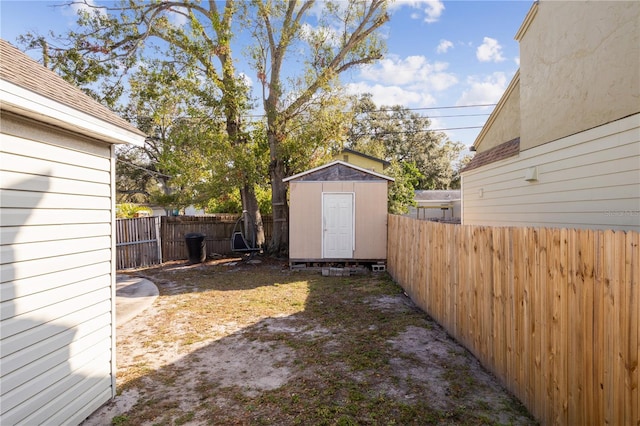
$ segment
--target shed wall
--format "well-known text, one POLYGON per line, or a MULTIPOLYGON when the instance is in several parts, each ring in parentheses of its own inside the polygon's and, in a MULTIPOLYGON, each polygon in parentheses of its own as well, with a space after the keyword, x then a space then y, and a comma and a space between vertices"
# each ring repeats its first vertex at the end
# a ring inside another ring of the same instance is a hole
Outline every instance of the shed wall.
POLYGON ((629 230, 640 231, 640 113, 633 116, 520 152, 518 156, 463 173, 463 224, 498 226, 531 226, 629 230), (538 182, 525 182, 525 172, 535 165, 538 169, 538 182))
POLYGON ((111 232, 113 213, 112 173, 114 160, 110 146, 3 112, 2 119, 0 178, 0 235, 1 265, 0 332, 1 338, 0 363, 2 410, 0 424, 26 423, 77 424, 115 394, 113 352, 114 302, 113 241, 111 232))
POLYGON ((348 181, 310 182, 290 181, 290 260, 322 260, 322 192, 346 192, 355 194, 355 239, 354 260, 386 260, 387 226, 387 181, 381 181, 354 182, 348 181))
POLYGON ((298 182, 292 181, 290 184, 290 196, 289 227, 290 237, 289 242, 291 259, 320 259, 322 256, 322 231, 321 227, 322 215, 322 195, 323 182, 298 182))

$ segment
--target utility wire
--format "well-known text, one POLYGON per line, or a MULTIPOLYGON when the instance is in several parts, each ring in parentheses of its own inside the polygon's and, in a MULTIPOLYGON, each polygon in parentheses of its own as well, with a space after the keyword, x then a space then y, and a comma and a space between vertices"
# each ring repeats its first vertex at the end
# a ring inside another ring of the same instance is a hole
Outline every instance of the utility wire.
POLYGON ((437 132, 453 130, 463 130, 476 129, 480 129, 484 126, 468 126, 466 127, 453 127, 449 128, 429 129, 418 130, 406 131, 382 131, 378 133, 371 133, 357 134, 360 136, 381 136, 395 134, 408 134, 430 132, 437 132))
MULTIPOLYGON (((484 114, 465 114, 447 115, 427 116, 423 116, 417 118, 419 119, 427 119, 446 118, 465 117, 469 117, 490 116, 489 112, 484 114)), ((377 117, 367 116, 356 119, 359 121, 375 121, 377 120, 382 121, 387 120, 391 120, 394 118, 384 117, 377 117)))
MULTIPOLYGON (((413 111, 428 110, 453 109, 465 108, 488 107, 496 106, 498 104, 492 103, 494 104, 475 104, 455 106, 448 106, 426 107, 421 107, 411 108, 401 107, 401 110, 413 111)), ((367 111, 364 113, 385 112, 392 112, 397 110, 393 108, 386 108, 384 109, 379 109, 372 111, 367 111)), ((267 116, 264 114, 259 114, 253 115, 249 114, 244 117, 255 118, 262 118, 267 116)), ((467 116, 465 115, 459 115, 462 116, 467 116)), ((486 115, 482 114, 480 115, 486 115)), ((486 114, 487 115, 491 114, 486 114)))

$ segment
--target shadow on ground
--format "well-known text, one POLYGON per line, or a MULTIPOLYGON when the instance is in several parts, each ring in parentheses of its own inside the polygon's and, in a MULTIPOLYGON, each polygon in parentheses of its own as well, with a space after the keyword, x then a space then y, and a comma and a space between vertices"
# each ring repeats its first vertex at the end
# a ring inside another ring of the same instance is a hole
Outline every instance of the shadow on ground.
POLYGON ((284 263, 265 260, 260 266, 241 263, 230 266, 226 260, 191 267, 178 263, 137 271, 158 285, 160 295, 152 307, 120 329, 117 340, 119 395, 87 420, 84 424, 280 424, 535 424, 527 411, 488 374, 472 356, 408 299, 386 274, 366 274, 349 277, 323 277, 317 273, 289 271, 284 263))

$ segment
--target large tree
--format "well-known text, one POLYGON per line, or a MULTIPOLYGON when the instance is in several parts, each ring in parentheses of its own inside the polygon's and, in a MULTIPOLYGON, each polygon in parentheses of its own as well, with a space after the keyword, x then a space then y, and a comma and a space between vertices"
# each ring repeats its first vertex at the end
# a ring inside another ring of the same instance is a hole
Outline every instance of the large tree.
POLYGON ((154 61, 140 66, 129 80, 131 96, 125 112, 127 117, 150 136, 143 147, 129 147, 119 151, 119 168, 123 173, 117 177, 120 184, 130 184, 129 175, 140 176, 146 172, 156 185, 150 185, 143 179, 137 190, 146 194, 150 200, 173 210, 193 204, 206 204, 210 198, 223 196, 246 183, 243 171, 256 169, 253 165, 237 160, 239 153, 249 142, 242 144, 232 144, 226 136, 224 110, 220 99, 203 95, 193 96, 197 92, 208 93, 215 92, 215 87, 207 88, 209 81, 200 81, 186 68, 176 69, 175 64, 162 61, 154 61))
POLYGON ((431 119, 398 105, 389 107, 375 105, 370 94, 366 94, 352 100, 353 119, 350 125, 346 144, 349 148, 390 161, 413 163, 420 175, 417 180, 415 189, 450 189, 455 183, 457 171, 455 166, 461 153, 465 148, 463 144, 451 141, 444 133, 431 130, 431 119))
MULTIPOLYGON (((45 64, 72 79, 80 79, 84 74, 117 77, 149 55, 160 57, 198 73, 198 77, 212 84, 215 90, 212 94, 200 89, 191 95, 207 98, 219 98, 223 113, 226 133, 229 141, 234 147, 244 145, 247 140, 247 129, 243 119, 250 107, 248 86, 236 70, 232 54, 232 25, 240 3, 234 0, 198 2, 192 1, 159 1, 141 2, 133 0, 124 0, 116 7, 107 7, 83 1, 68 3, 84 5, 86 10, 80 17, 78 31, 73 31, 66 35, 66 44, 52 46, 41 36, 29 35, 26 41, 33 46, 42 46, 45 64)), ((250 170, 244 170, 243 182, 239 186, 244 208, 248 211, 257 227, 258 243, 265 242, 262 222, 250 170)))
POLYGON ((340 74, 359 65, 370 63, 381 58, 384 46, 376 32, 388 19, 385 0, 372 0, 324 1, 317 4, 313 1, 254 0, 250 16, 258 16, 248 22, 253 32, 255 45, 252 50, 253 64, 263 88, 263 103, 267 121, 267 132, 270 155, 270 175, 272 190, 272 206, 274 222, 271 250, 276 253, 288 250, 288 213, 287 188, 283 181, 288 172, 286 147, 291 126, 320 92, 335 85, 340 74), (299 67, 299 72, 292 71, 299 67))

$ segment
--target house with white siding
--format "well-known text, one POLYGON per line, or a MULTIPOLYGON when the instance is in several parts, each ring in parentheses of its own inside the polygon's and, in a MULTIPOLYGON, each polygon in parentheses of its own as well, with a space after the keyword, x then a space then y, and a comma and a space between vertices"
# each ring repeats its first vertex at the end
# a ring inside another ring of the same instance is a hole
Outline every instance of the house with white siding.
POLYGON ((543 0, 534 3, 515 37, 520 42, 520 67, 474 143, 475 156, 462 172, 462 223, 474 225, 562 227, 640 231, 640 2, 627 1, 611 2, 586 1, 564 2, 543 0))
POLYGON ((146 136, 130 124, 21 52, 4 40, 0 40, 0 371, 0 424, 77 424, 115 395, 115 187, 115 145, 125 143, 142 145, 146 136))

